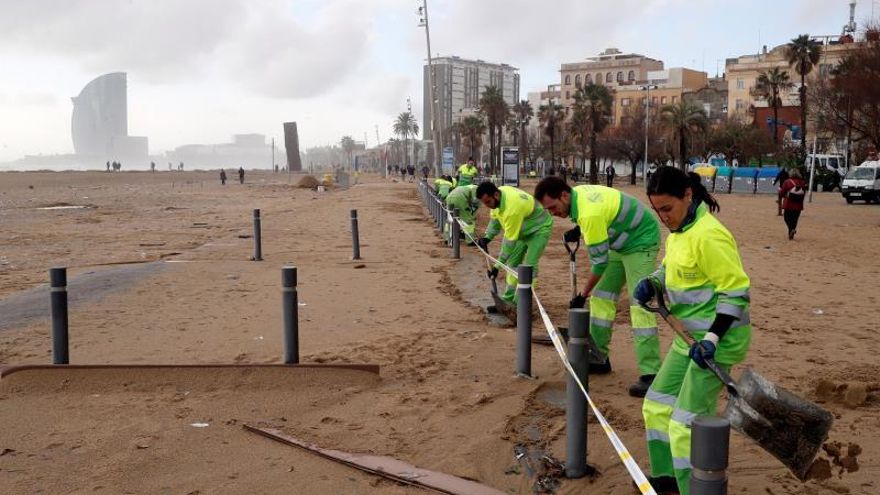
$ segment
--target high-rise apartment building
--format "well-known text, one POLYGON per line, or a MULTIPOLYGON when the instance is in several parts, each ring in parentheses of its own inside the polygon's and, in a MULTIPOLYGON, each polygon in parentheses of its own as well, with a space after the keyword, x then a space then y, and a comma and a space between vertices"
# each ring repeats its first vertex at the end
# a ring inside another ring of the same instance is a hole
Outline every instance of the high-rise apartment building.
MULTIPOLYGON (((479 106, 479 101, 487 86, 494 86, 498 88, 508 104, 512 106, 519 101, 520 82, 518 69, 507 64, 490 63, 480 60, 469 60, 454 56, 433 59, 435 88, 434 95, 439 107, 439 124, 444 132, 456 122, 469 115, 475 114, 479 106)), ((432 135, 432 128, 430 114, 428 66, 426 64, 423 71, 424 89, 424 111, 422 135, 429 139, 432 135)))

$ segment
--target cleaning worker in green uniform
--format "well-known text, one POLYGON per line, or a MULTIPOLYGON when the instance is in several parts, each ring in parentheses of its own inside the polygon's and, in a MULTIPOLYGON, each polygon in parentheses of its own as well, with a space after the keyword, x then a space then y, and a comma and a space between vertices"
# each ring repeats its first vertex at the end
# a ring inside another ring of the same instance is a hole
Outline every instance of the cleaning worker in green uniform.
MULTIPOLYGON (((475 214, 481 203, 476 194, 478 186, 471 184, 457 187, 450 192, 446 199, 446 204, 449 209, 458 208, 459 218, 463 225, 462 231, 468 236, 467 239, 474 239, 475 233, 475 214)), ((470 242, 472 246, 473 241, 470 242)))
MULTIPOLYGON (((553 218, 532 196, 521 190, 511 186, 496 187, 492 182, 483 182, 477 187, 476 196, 491 211, 490 215, 491 219, 483 236, 477 243, 482 249, 488 251, 489 242, 503 230, 504 234, 498 261, 515 269, 520 264, 533 266, 533 285, 537 282, 539 260, 547 244, 552 230, 553 218)), ((509 303, 515 303, 515 291, 517 280, 515 276, 507 274, 506 279, 507 287, 501 298, 509 303)), ((489 277, 496 278, 501 265, 497 264, 489 272, 489 277)))
POLYGON ((745 359, 750 344, 752 331, 749 318, 750 281, 743 268, 736 242, 731 234, 711 213, 721 208, 694 173, 687 174, 673 167, 661 167, 652 177, 647 186, 648 199, 661 220, 672 231, 666 240, 665 257, 657 272, 638 284, 634 296, 641 304, 650 301, 658 290, 665 290, 670 312, 680 320, 697 341, 691 347, 680 337, 676 335, 657 376, 648 390, 643 407, 651 469, 651 483, 658 492, 689 494, 690 474, 691 421, 698 415, 715 415, 722 382, 707 368, 706 359, 712 359, 726 371, 745 359))
POLYGON ((434 180, 435 190, 440 198, 444 201, 455 186, 451 177, 447 175, 439 177, 434 180))
POLYGON ((473 157, 469 157, 468 162, 461 165, 458 169, 458 185, 461 186, 470 185, 474 183, 474 179, 478 174, 478 170, 475 165, 473 157))
POLYGON ((616 315, 618 298, 625 283, 628 287, 630 299, 630 315, 635 352, 638 362, 640 377, 629 389, 629 395, 643 398, 661 365, 659 341, 655 316, 638 305, 631 296, 636 284, 654 271, 660 240, 659 224, 646 207, 634 197, 612 188, 595 185, 583 185, 572 188, 562 178, 551 176, 540 181, 535 190, 535 198, 555 216, 569 218, 578 225, 566 233, 565 242, 576 242, 582 234, 587 246, 590 263, 590 275, 583 290, 571 301, 570 307, 583 307, 588 296, 590 303, 590 334, 597 347, 607 358, 604 364, 591 364, 591 373, 607 373, 611 371, 610 361, 607 357, 612 336, 612 325, 616 315))

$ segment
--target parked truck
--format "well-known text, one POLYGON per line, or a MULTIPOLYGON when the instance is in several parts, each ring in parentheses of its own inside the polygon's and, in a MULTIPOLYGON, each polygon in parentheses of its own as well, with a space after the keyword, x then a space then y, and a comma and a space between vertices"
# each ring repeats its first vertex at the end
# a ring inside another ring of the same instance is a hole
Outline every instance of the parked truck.
POLYGON ((868 203, 873 202, 880 203, 880 161, 867 161, 847 173, 842 182, 841 192, 847 203, 850 204, 857 200, 862 200, 868 203))

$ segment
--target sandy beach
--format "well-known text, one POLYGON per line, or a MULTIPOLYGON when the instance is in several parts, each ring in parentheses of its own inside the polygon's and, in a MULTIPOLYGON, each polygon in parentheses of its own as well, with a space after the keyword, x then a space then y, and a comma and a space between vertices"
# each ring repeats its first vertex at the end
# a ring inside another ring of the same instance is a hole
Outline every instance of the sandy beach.
MULTIPOLYGON (((351 189, 320 192, 294 187, 301 176, 248 171, 247 183, 221 186, 215 172, 149 172, 0 173, 0 308, 18 307, 0 312, 0 365, 51 364, 47 276, 51 266, 67 266, 70 279, 70 364, 279 364, 282 354, 280 271, 286 263, 298 266, 300 350, 303 363, 380 365, 380 374, 335 369, 284 374, 273 368, 252 372, 85 372, 72 375, 32 372, 0 378, 0 493, 390 493, 422 493, 421 489, 398 485, 247 432, 242 424, 268 426, 326 448, 391 456, 419 467, 467 478, 511 494, 532 494, 530 483, 514 459, 513 446, 521 442, 565 459, 565 417, 556 401, 566 377, 553 347, 533 346, 534 381, 514 378, 515 333, 490 324, 477 300, 488 293, 482 257, 470 247, 457 262, 437 236, 419 201, 415 185, 367 175, 351 189), (359 210, 362 261, 351 261, 349 210, 359 210), (262 209, 263 261, 253 262, 252 209, 262 209), (43 290, 43 315, 24 310, 38 305, 43 290)), ((720 219, 736 237, 752 287, 753 344, 746 363, 777 383, 825 407, 836 416, 829 440, 861 447, 856 471, 834 468, 829 479, 800 482, 766 452, 734 433, 731 441, 730 494, 876 494, 880 486, 880 366, 872 353, 878 325, 880 209, 872 205, 847 205, 838 193, 818 193, 804 211, 795 241, 789 241, 772 196, 720 195, 720 219)), ((640 401, 625 394, 637 374, 629 334, 628 313, 618 312, 613 348, 615 373, 590 378, 591 395, 644 470, 648 468, 640 401)), ((588 462, 600 472, 593 478, 563 480, 555 493, 637 494, 600 426, 590 419, 588 462)), ((560 240, 570 222, 558 219, 541 265, 540 296, 555 322, 566 323, 569 292, 567 256, 560 240)), ((661 324, 664 353, 672 330, 661 324)), ((621 188, 643 199, 641 189, 619 184, 621 188)), ((584 254, 578 268, 582 281, 588 269, 584 254)), ((480 229, 486 224, 486 211, 480 210, 480 229)))

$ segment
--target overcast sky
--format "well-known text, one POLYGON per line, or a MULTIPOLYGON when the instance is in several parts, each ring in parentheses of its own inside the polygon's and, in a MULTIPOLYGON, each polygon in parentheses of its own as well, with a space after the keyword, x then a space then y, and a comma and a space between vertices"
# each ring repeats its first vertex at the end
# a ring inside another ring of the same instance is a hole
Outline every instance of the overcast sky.
MULTIPOLYGON (((381 139, 388 139, 393 118, 406 108, 406 97, 411 96, 417 121, 421 123, 421 67, 426 56, 424 30, 417 27, 417 0, 0 0, 0 161, 13 160, 27 154, 73 152, 70 134, 71 100, 91 79, 108 72, 128 72, 129 135, 149 136, 151 153, 161 153, 183 144, 228 142, 232 134, 257 132, 282 141, 282 121, 298 121, 302 147, 336 142, 346 134, 375 146, 377 125, 381 139)), ((712 76, 726 58, 759 51, 762 44, 779 45, 802 33, 839 34, 848 16, 848 0, 429 0, 433 53, 511 64, 521 70, 521 95, 558 81, 560 63, 583 60, 610 46, 664 60, 667 67, 683 66, 704 70, 712 76)), ((871 0, 860 0, 856 18, 860 26, 872 18, 871 0)), ((880 18, 880 1, 874 0, 876 15, 880 18)))

